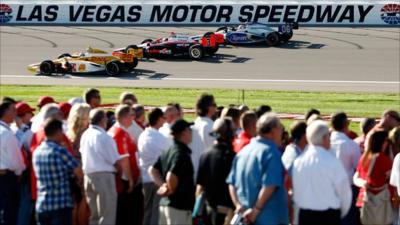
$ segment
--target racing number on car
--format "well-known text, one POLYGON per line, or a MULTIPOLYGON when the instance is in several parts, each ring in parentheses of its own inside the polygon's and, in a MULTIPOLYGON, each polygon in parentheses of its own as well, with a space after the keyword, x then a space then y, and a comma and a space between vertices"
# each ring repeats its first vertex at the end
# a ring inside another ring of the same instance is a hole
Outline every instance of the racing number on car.
POLYGON ((76 63, 70 63, 71 69, 72 72, 76 72, 76 63))
POLYGON ((292 28, 291 25, 287 24, 283 25, 280 25, 279 28, 279 32, 284 33, 290 33, 292 32, 292 28))

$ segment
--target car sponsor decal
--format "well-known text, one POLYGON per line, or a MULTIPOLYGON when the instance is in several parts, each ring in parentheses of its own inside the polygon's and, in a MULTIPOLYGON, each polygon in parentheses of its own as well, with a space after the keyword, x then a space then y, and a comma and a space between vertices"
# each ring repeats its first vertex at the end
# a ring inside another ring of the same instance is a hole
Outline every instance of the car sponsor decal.
POLYGON ((228 33, 226 36, 227 41, 233 43, 246 43, 250 41, 248 38, 246 33, 240 33, 237 32, 233 33, 228 33))
POLYGON ((84 64, 80 64, 78 70, 79 72, 83 72, 86 71, 86 65, 84 64))
POLYGON ((400 24, 400 4, 388 4, 381 8, 381 19, 386 23, 392 25, 396 25, 400 24))
POLYGON ((5 23, 9 22, 12 18, 13 17, 12 14, 12 9, 9 5, 5 4, 0 4, 0 23, 5 23))

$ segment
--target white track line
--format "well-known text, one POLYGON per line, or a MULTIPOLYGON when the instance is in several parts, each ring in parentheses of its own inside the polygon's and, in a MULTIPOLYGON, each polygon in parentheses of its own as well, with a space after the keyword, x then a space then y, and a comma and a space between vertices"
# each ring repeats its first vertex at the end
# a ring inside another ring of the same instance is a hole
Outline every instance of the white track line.
MULTIPOLYGON (((274 79, 225 79, 203 78, 151 78, 143 77, 140 76, 132 79, 133 80, 154 80, 177 81, 211 81, 234 82, 253 82, 276 83, 334 83, 355 84, 400 84, 400 81, 367 81, 345 80, 296 80, 274 79)), ((63 78, 62 76, 52 77, 40 76, 30 75, 32 76, 24 75, 0 75, 0 79, 3 78, 25 78, 52 79, 50 78, 58 79, 63 78)), ((120 79, 117 77, 83 77, 71 76, 67 75, 65 78, 71 79, 95 79, 99 78, 104 79, 120 79)), ((125 78, 127 77, 122 77, 125 78)))

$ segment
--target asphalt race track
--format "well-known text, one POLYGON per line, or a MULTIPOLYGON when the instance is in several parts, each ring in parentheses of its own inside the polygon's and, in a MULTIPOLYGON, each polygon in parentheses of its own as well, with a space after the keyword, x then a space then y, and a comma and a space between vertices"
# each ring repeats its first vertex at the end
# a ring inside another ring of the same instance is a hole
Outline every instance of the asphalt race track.
POLYGON ((0 72, 0 84, 38 84, 61 85, 110 86, 139 87, 172 87, 260 89, 277 90, 337 91, 388 92, 400 93, 400 28, 301 28, 295 31, 293 38, 289 43, 279 47, 256 46, 248 47, 235 47, 231 46, 221 47, 216 56, 200 61, 194 61, 187 59, 151 60, 140 61, 136 71, 116 77, 108 77, 104 75, 55 76, 49 77, 32 75, 25 68, 29 64, 55 58, 62 53, 69 52, 84 51, 88 45, 109 51, 132 44, 136 44, 147 38, 154 38, 166 36, 172 31, 180 33, 199 34, 215 30, 215 27, 90 27, 0 26, 1 45, 0 72))

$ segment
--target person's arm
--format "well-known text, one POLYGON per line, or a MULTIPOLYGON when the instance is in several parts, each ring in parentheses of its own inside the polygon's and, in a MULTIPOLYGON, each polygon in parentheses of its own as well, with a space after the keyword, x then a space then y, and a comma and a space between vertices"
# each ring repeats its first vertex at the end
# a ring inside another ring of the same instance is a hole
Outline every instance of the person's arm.
POLYGON ((244 212, 243 216, 249 223, 253 223, 256 221, 257 217, 261 211, 265 204, 272 195, 274 192, 276 188, 275 186, 271 186, 267 187, 264 186, 260 191, 256 202, 253 207, 253 208, 248 209, 244 212))
POLYGON ((151 176, 153 180, 156 185, 156 186, 161 187, 164 182, 164 181, 159 170, 152 166, 150 166, 149 171, 148 170, 150 176, 151 176))
POLYGON ((229 191, 231 198, 233 205, 234 203, 235 208, 235 212, 238 213, 242 212, 243 208, 238 198, 235 186, 234 186, 230 184, 229 187, 229 191))
POLYGON ((158 191, 158 194, 164 197, 167 196, 171 195, 171 194, 175 193, 178 183, 178 178, 174 173, 170 172, 167 173, 166 182, 162 184, 158 191))
POLYGON ((78 184, 82 187, 83 185, 83 172, 81 168, 82 167, 77 166, 79 167, 76 167, 73 171, 74 174, 77 179, 78 184))
POLYGON ((204 190, 203 186, 199 184, 197 184, 196 189, 196 194, 195 194, 197 198, 199 195, 201 195, 201 194, 204 190))
POLYGON ((116 164, 118 165, 117 168, 120 168, 122 174, 127 177, 129 183, 129 187, 127 191, 128 193, 132 192, 135 185, 132 177, 130 164, 129 159, 129 157, 124 157, 120 159, 119 159, 116 164))
POLYGON ((355 185, 360 188, 364 188, 365 187, 367 183, 366 180, 362 179, 359 175, 359 173, 360 172, 356 171, 353 177, 353 181, 354 185, 355 185))

